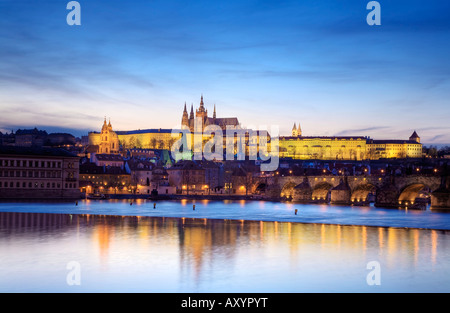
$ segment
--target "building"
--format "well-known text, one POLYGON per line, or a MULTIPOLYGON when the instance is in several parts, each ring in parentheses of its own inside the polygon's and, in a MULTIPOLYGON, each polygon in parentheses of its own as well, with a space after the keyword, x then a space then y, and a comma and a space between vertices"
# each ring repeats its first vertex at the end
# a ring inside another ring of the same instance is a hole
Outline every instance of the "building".
POLYGON ((79 185, 79 157, 61 149, 41 148, 31 148, 4 146, 0 146, 0 198, 17 199, 76 199, 80 198, 79 185))
POLYGON ((131 175, 124 168, 118 167, 111 167, 99 166, 94 163, 86 162, 80 166, 80 190, 82 193, 89 194, 99 193, 104 194, 130 194, 135 193, 136 185, 131 183, 131 175))
POLYGON ((113 131, 112 126, 110 120, 108 124, 106 122, 106 117, 105 119, 100 133, 96 132, 90 132, 88 135, 88 144, 87 149, 89 149, 90 153, 109 154, 119 154, 119 139, 117 134, 113 131))
POLYGON ((94 162, 97 166, 114 167, 118 167, 123 168, 124 166, 124 161, 123 157, 119 154, 92 154, 90 159, 93 164, 94 162))
POLYGON ((188 160, 183 160, 185 161, 180 161, 175 164, 169 169, 167 170, 168 174, 169 184, 176 187, 178 193, 187 194, 185 195, 194 194, 207 194, 209 187, 206 183, 205 176, 205 169, 197 162, 192 161, 188 160))
POLYGON ((126 169, 130 174, 131 179, 131 183, 137 187, 137 193, 144 194, 150 194, 153 189, 152 186, 152 171, 155 166, 152 162, 144 160, 140 160, 135 158, 130 158, 132 159, 126 161, 126 166, 125 164, 126 169))
POLYGON ((422 157, 422 146, 420 139, 415 130, 408 140, 374 140, 364 136, 329 136, 325 137, 315 136, 302 136, 302 132, 300 126, 297 128, 295 123, 292 132, 292 136, 279 137, 279 153, 280 158, 304 159, 329 160, 353 160, 357 161, 366 160, 376 160, 385 158, 389 159, 396 158, 418 158, 422 157))
POLYGON ((216 118, 216 107, 214 104, 214 109, 212 117, 208 117, 208 112, 204 105, 203 96, 201 96, 199 108, 195 112, 195 117, 194 114, 194 109, 192 103, 189 117, 187 112, 186 103, 185 103, 183 112, 182 116, 181 125, 189 128, 191 132, 194 132, 195 120, 201 121, 202 125, 202 130, 209 125, 216 125, 220 126, 222 130, 226 130, 226 127, 229 126, 237 127, 240 125, 237 117, 221 118, 216 118))

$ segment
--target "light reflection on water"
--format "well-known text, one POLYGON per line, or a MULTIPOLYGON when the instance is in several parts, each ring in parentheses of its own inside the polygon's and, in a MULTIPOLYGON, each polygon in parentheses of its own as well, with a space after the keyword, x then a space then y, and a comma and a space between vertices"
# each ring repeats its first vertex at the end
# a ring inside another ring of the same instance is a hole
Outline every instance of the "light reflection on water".
POLYGON ((198 218, 170 218, 164 217, 22 213, 1 212, 0 217, 0 292, 30 291, 35 292, 272 292, 450 292, 450 231, 412 229, 257 221, 231 220, 198 218), (66 282, 67 271, 66 266, 69 261, 78 261, 81 266, 81 286, 69 286, 66 282), (378 261, 381 266, 381 286, 368 286, 365 279, 369 272, 365 267, 369 261, 378 261))

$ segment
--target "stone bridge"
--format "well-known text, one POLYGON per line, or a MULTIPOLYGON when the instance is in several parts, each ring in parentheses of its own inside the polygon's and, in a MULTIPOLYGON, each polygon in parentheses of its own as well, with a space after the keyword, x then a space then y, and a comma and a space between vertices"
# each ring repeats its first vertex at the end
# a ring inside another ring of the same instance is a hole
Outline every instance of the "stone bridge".
POLYGON ((251 188, 252 194, 259 194, 267 198, 280 198, 305 203, 320 203, 368 205, 371 201, 375 201, 375 206, 384 207, 400 207, 419 208, 430 202, 433 209, 450 209, 450 177, 416 175, 400 176, 327 176, 261 176, 253 178, 251 188))

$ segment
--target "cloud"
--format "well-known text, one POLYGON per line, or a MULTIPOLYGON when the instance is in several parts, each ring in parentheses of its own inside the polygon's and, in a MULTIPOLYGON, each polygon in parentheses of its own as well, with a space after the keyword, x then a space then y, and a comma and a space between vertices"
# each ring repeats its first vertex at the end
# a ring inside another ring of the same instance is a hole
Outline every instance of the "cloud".
POLYGON ((356 129, 346 129, 342 130, 335 134, 335 136, 339 136, 360 135, 364 135, 369 132, 374 132, 374 131, 378 132, 382 130, 388 130, 391 128, 387 126, 375 126, 373 127, 364 128, 356 129))

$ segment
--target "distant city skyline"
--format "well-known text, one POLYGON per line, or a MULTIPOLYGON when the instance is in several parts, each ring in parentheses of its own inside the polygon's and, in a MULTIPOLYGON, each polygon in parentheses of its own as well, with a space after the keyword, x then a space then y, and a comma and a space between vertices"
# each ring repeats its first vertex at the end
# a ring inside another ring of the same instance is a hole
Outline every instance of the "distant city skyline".
POLYGON ((450 66, 449 19, 450 3, 435 0, 426 2, 413 0, 381 1, 381 26, 367 26, 367 1, 323 1, 316 3, 293 1, 179 1, 167 0, 123 2, 118 1, 81 0, 81 26, 68 26, 66 22, 66 1, 6 1, 0 2, 0 131, 7 132, 21 128, 36 128, 54 132, 67 132, 80 136, 100 129, 105 116, 111 119, 114 130, 126 130, 175 127, 180 124, 184 103, 197 107, 203 94, 206 108, 212 112, 215 103, 218 117, 237 116, 243 126, 279 125, 281 135, 289 135, 294 123, 300 123, 305 136, 367 136, 378 139, 407 139, 415 129, 425 145, 450 144, 450 66))

